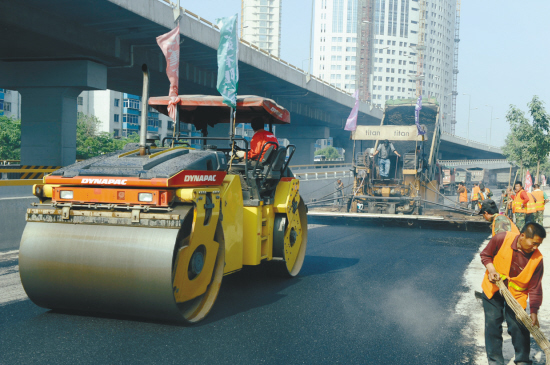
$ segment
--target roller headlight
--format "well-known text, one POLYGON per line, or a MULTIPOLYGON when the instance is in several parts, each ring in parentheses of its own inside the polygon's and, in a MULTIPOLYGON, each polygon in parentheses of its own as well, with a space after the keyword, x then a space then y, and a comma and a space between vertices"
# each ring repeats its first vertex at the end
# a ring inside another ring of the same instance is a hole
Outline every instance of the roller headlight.
POLYGON ((60 198, 63 199, 73 199, 74 196, 73 191, 67 190, 64 190, 60 191, 60 198))
POLYGON ((139 193, 138 196, 138 201, 145 202, 152 202, 153 200, 153 194, 151 193, 139 193))

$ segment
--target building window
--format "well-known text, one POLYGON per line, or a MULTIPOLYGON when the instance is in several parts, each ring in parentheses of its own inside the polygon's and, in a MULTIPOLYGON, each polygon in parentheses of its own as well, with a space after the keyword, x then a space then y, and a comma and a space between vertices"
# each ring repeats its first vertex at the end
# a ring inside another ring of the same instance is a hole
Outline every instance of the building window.
POLYGON ((135 109, 139 110, 140 108, 140 101, 136 99, 124 99, 123 106, 126 108, 135 109))
POLYGON ((121 115, 117 114, 114 114, 114 122, 119 122, 119 116, 121 115))
POLYGON ((77 105, 83 105, 83 97, 77 97, 77 105))
POLYGON ((11 112, 11 103, 9 102, 4 102, 4 111, 11 112))
POLYGON ((114 129, 113 132, 114 132, 113 135, 114 138, 120 138, 120 130, 118 129, 114 129))
POLYGON ((114 105, 115 107, 119 107, 120 99, 116 98, 114 100, 114 105))

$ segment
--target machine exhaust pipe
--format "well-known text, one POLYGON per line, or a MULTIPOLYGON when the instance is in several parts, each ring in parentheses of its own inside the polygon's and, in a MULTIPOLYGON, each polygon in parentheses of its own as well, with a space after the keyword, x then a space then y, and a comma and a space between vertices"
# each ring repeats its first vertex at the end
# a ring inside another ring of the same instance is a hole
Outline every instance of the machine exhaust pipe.
POLYGON ((148 110, 149 84, 149 73, 147 65, 143 63, 142 67, 143 77, 142 106, 141 111, 140 134, 140 140, 139 145, 140 155, 142 156, 146 154, 146 144, 147 132, 148 110))

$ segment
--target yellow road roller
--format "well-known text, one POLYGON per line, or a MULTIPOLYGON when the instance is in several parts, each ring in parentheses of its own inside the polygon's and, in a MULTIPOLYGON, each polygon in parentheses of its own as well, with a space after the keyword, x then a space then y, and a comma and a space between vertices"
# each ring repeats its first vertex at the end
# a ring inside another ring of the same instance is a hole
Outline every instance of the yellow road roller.
MULTIPOLYGON (((27 224, 20 243, 19 265, 21 280, 26 293, 35 304, 44 308, 118 314, 194 324, 203 319, 211 309, 219 292, 223 276, 239 271, 246 265, 268 264, 291 278, 298 274, 304 261, 307 243, 307 220, 306 207, 299 193, 299 181, 287 167, 296 147, 264 144, 259 160, 237 159, 236 149, 248 150, 248 140, 234 137, 234 121, 246 123, 259 116, 270 126, 290 123, 289 112, 270 99, 253 96, 239 96, 235 113, 223 104, 221 96, 181 95, 177 104, 180 123, 193 123, 206 136, 208 126, 230 122, 230 137, 193 137, 203 141, 201 149, 193 148, 179 132, 172 137, 143 144, 128 144, 123 150, 99 156, 64 167, 45 177, 42 184, 33 186, 33 193, 41 200, 26 211, 27 224)), ((167 115, 168 97, 149 98, 149 105, 167 115)))

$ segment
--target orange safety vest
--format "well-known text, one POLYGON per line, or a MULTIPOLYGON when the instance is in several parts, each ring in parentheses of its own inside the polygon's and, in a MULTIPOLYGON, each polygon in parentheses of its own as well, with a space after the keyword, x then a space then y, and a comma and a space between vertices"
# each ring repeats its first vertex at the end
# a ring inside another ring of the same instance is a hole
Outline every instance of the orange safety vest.
MULTIPOLYGON (((538 249, 534 251, 526 266, 517 277, 510 278, 509 275, 513 254, 513 250, 511 246, 514 240, 519 234, 508 232, 500 249, 493 259, 493 263, 497 272, 500 274, 502 280, 508 279, 508 288, 514 297, 524 309, 526 308, 528 295, 527 289, 532 276, 535 270, 542 259, 542 255, 538 249)), ((482 284, 483 291, 490 300, 495 293, 499 290, 497 286, 489 281, 488 276, 488 271, 487 269, 482 284)))
POLYGON ((536 211, 544 211, 545 207, 544 194, 541 190, 535 190, 537 191, 533 191, 532 194, 536 200, 535 205, 536 211))
POLYGON ((524 213, 528 214, 535 213, 536 211, 536 205, 535 200, 532 194, 526 192, 528 196, 529 200, 526 207, 523 206, 523 200, 519 197, 521 196, 521 192, 517 193, 513 203, 513 212, 516 213, 524 213))
POLYGON ((516 234, 520 234, 520 232, 516 225, 505 215, 501 214, 495 214, 492 224, 492 236, 494 236, 498 233, 506 232, 511 232, 516 234))
POLYGON ((479 194, 480 190, 479 186, 474 186, 472 189, 471 201, 477 201, 479 197, 478 196, 478 192, 479 194))
POLYGON ((480 188, 479 191, 479 193, 483 199, 481 200, 485 200, 488 199, 489 193, 490 195, 490 190, 489 188, 485 188, 485 192, 481 192, 480 188))
POLYGON ((467 202, 468 200, 467 194, 468 196, 467 190, 468 189, 464 188, 464 192, 460 193, 459 196, 459 202, 467 202))

